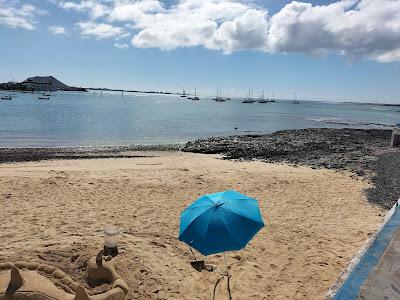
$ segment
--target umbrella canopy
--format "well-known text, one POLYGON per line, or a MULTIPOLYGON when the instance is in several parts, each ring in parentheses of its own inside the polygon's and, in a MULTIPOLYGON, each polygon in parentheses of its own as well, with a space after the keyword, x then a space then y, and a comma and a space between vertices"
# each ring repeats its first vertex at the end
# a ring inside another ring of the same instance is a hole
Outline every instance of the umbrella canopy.
POLYGON ((257 200, 253 199, 238 192, 231 190, 227 191, 204 195, 194 202, 181 213, 179 240, 183 241, 204 255, 243 249, 252 238, 264 225, 257 200))

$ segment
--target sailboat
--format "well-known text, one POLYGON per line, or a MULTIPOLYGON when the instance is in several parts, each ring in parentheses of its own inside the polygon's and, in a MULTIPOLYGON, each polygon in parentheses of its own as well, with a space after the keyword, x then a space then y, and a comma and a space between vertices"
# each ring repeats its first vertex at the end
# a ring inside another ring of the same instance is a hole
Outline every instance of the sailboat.
POLYGON ((186 98, 187 96, 185 90, 183 89, 182 95, 179 97, 186 98))
POLYGON ((192 99, 192 100, 197 101, 201 100, 200 99, 197 95, 197 91, 195 88, 195 94, 193 98, 192 99))
POLYGON ((273 103, 277 102, 275 101, 274 90, 273 92, 272 99, 268 102, 273 103))
POLYGON ((242 102, 243 103, 253 103, 256 101, 252 98, 251 93, 251 89, 249 86, 249 90, 248 95, 242 102))
POLYGON ((221 88, 218 89, 217 87, 217 91, 216 96, 213 100, 217 102, 224 102, 227 100, 223 98, 222 99, 221 92, 221 88), (219 90, 219 94, 218 92, 219 90))
POLYGON ((297 99, 297 93, 295 93, 295 101, 294 99, 293 104, 300 104, 300 103, 297 99))
POLYGON ((267 103, 269 102, 265 99, 264 92, 263 90, 262 95, 258 100, 258 103, 267 103))

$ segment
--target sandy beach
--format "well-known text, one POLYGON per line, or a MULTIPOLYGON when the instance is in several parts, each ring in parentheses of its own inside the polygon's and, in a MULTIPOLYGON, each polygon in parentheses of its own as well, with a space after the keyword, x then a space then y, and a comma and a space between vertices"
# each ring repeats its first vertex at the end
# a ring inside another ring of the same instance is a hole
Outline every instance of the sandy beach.
MULTIPOLYGON (((221 160, 219 155, 185 153, 176 151, 158 152, 133 152, 131 158, 86 159, 7 163, 0 164, 0 262, 13 261, 36 261, 56 266, 94 293, 107 289, 106 285, 95 288, 89 287, 85 280, 85 266, 87 259, 101 249, 103 240, 102 231, 106 224, 115 224, 123 228, 117 260, 117 270, 125 279, 131 290, 130 299, 210 299, 214 285, 223 267, 222 255, 205 256, 205 263, 219 268, 213 272, 198 272, 188 263, 193 258, 186 245, 177 240, 180 212, 201 194, 233 189, 258 199, 266 225, 244 250, 229 254, 228 261, 232 275, 233 299, 321 299, 365 241, 375 230, 383 218, 384 212, 380 207, 367 202, 364 191, 372 185, 369 181, 348 172, 254 161, 241 161, 221 160)), ((225 282, 217 290, 218 299, 225 299, 225 282)))

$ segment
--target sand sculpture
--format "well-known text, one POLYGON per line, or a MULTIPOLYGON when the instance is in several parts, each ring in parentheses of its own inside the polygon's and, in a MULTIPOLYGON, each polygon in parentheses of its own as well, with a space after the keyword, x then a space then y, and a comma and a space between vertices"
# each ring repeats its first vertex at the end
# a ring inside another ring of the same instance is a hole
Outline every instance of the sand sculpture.
POLYGON ((92 257, 88 262, 87 269, 87 278, 90 284, 94 285, 105 282, 113 284, 111 290, 100 294, 93 295, 89 295, 86 289, 81 286, 60 270, 52 266, 30 262, 26 262, 4 263, 0 264, 0 300, 23 300, 27 299, 42 300, 121 300, 125 299, 129 291, 126 282, 119 276, 115 270, 115 263, 111 257, 103 257, 101 251, 96 257, 92 257), (55 281, 60 288, 55 285, 55 281))

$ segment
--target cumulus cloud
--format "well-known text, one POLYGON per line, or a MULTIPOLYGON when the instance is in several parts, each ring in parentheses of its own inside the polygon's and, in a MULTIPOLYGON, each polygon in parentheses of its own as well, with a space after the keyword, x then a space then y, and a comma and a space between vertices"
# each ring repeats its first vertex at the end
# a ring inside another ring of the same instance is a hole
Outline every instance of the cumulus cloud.
POLYGON ((120 43, 116 42, 114 45, 115 48, 124 49, 130 48, 129 47, 129 45, 125 43, 120 43))
POLYGON ((118 1, 114 3, 114 6, 110 12, 109 17, 109 21, 129 21, 138 24, 148 24, 155 18, 155 14, 165 12, 164 6, 160 1, 156 0, 142 0, 138 1, 118 1))
POLYGON ((385 62, 400 60, 399 52, 400 48, 400 1, 394 0, 363 0, 359 1, 347 0, 324 6, 313 6, 307 3, 293 2, 287 5, 279 12, 271 18, 271 25, 267 36, 268 46, 265 50, 271 52, 301 52, 316 55, 323 55, 331 52, 347 56, 351 59, 359 59, 365 57, 385 62))
MULTIPOLYGON (((132 38, 132 44, 137 47, 155 47, 168 50, 180 47, 185 47, 202 46, 209 49, 221 50, 228 53, 240 49, 246 49, 250 46, 259 47, 264 41, 259 41, 260 33, 259 29, 264 25, 261 30, 265 35, 265 18, 266 12, 259 11, 244 4, 234 1, 210 0, 212 1, 187 0, 182 0, 175 6, 165 10, 162 6, 153 6, 157 11, 153 13, 145 11, 137 14, 141 17, 131 20, 135 27, 140 31, 132 38), (261 27, 259 22, 261 17, 261 27)), ((119 20, 115 15, 116 11, 114 11, 114 19, 119 20)))
POLYGON ((69 10, 74 10, 80 12, 88 12, 91 18, 93 19, 97 19, 108 14, 109 12, 109 7, 95 0, 86 0, 84 1, 77 2, 67 1, 60 1, 59 4, 62 8, 69 10))
POLYGON ((53 25, 54 26, 50 26, 49 29, 50 32, 56 35, 68 35, 68 33, 65 28, 61 26, 57 26, 53 25))
POLYGON ((266 18, 267 12, 253 9, 249 9, 242 15, 233 20, 222 23, 215 33, 215 42, 225 53, 229 53, 233 51, 249 49, 254 50, 264 50, 267 46, 267 41, 266 37, 268 33, 268 21, 266 18))
POLYGON ((331 4, 315 6, 309 3, 294 1, 286 5, 274 15, 270 15, 265 7, 255 4, 261 2, 248 0, 177 0, 167 7, 162 0, 73 0, 59 2, 63 8, 83 12, 89 16, 89 21, 79 23, 83 35, 99 38, 118 37, 126 37, 128 31, 133 35, 131 42, 133 46, 143 48, 159 48, 165 50, 170 50, 182 47, 194 47, 199 46, 228 54, 236 51, 247 50, 261 51, 267 53, 302 53, 314 56, 322 56, 332 53, 344 56, 351 60, 366 58, 381 62, 389 62, 400 61, 400 0, 342 0, 331 4))
POLYGON ((130 35, 123 28, 115 26, 105 23, 97 23, 89 21, 90 22, 80 22, 76 25, 81 29, 81 33, 84 37, 85 36, 93 37, 97 39, 103 39, 112 38, 119 39, 128 35, 130 35))
POLYGON ((18 1, 0 0, 0 25, 4 25, 13 28, 21 28, 29 30, 34 30, 36 22, 36 16, 46 14, 46 11, 39 9, 33 5, 29 4, 22 4, 18 1))

